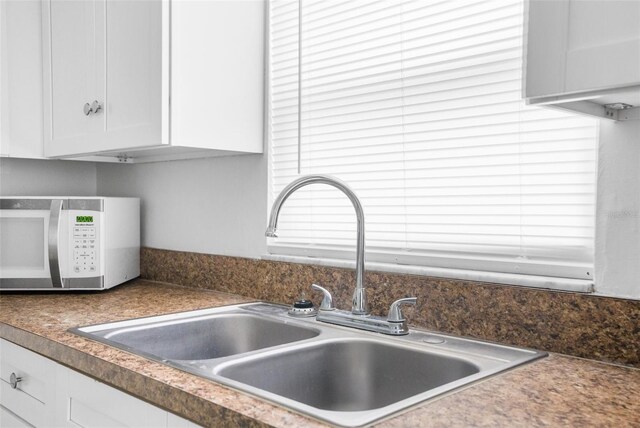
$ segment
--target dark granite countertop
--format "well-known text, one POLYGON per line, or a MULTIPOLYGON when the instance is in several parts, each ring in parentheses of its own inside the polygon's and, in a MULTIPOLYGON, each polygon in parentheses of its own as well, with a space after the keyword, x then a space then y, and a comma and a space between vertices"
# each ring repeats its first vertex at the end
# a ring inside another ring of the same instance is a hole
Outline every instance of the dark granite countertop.
MULTIPOLYGON (((195 422, 207 426, 233 425, 252 426, 323 426, 321 422, 219 384, 67 332, 71 327, 252 301, 240 296, 161 283, 138 280, 104 292, 66 293, 0 293, 0 337, 29 349, 195 422)), ((549 357, 485 380, 459 391, 411 408, 379 423, 378 426, 492 426, 597 426, 640 427, 640 370, 554 354, 549 357)))

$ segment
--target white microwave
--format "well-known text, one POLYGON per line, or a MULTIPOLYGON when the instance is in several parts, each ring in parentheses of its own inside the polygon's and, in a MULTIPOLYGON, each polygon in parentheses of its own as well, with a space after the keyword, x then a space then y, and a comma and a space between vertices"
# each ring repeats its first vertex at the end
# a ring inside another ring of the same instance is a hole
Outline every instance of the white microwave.
POLYGON ((104 290, 139 276, 140 252, 140 202, 138 198, 104 197, 0 197, 0 290, 104 290))

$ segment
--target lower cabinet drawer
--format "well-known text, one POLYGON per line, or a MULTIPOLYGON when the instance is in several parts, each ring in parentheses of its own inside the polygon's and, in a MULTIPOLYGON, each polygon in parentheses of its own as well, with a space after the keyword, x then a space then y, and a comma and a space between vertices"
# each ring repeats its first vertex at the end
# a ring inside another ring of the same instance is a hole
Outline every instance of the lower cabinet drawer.
POLYGON ((0 338, 0 428, 26 427, 47 428, 53 427, 92 428, 104 427, 115 428, 195 428, 197 425, 121 391, 66 367, 38 354, 0 338))
POLYGON ((51 426, 53 422, 52 402, 55 398, 55 372, 56 364, 50 360, 0 338, 0 405, 30 424, 37 427, 51 426))

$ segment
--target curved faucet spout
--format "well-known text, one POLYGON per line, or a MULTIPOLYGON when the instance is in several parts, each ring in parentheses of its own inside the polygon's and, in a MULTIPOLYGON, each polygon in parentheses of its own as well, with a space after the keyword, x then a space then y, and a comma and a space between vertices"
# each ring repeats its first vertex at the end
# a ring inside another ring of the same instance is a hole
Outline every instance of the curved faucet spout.
POLYGON ((360 202, 356 195, 347 184, 337 178, 325 175, 308 175, 299 178, 285 187, 274 202, 271 211, 268 227, 265 233, 266 237, 276 237, 277 224, 279 213, 283 204, 292 193, 301 188, 311 184, 326 184, 334 187, 343 192, 353 204, 356 213, 357 223, 356 273, 356 287, 354 292, 352 308, 352 313, 358 315, 368 315, 368 310, 364 285, 364 213, 360 202))

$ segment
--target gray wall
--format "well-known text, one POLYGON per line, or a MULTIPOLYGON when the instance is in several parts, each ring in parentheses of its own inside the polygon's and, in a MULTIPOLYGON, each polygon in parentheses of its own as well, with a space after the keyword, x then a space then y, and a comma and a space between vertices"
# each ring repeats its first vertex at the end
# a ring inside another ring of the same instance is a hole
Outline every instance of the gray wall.
POLYGON ((205 253, 258 258, 266 252, 264 233, 266 227, 267 197, 267 168, 265 155, 244 155, 191 160, 127 165, 123 164, 97 164, 98 194, 106 196, 137 196, 142 198, 142 246, 205 253))
POLYGON ((60 195, 79 196, 91 196, 96 194, 97 185, 96 174, 96 164, 89 162, 50 160, 39 160, 4 158, 0 158, 0 196, 56 196, 60 195))

